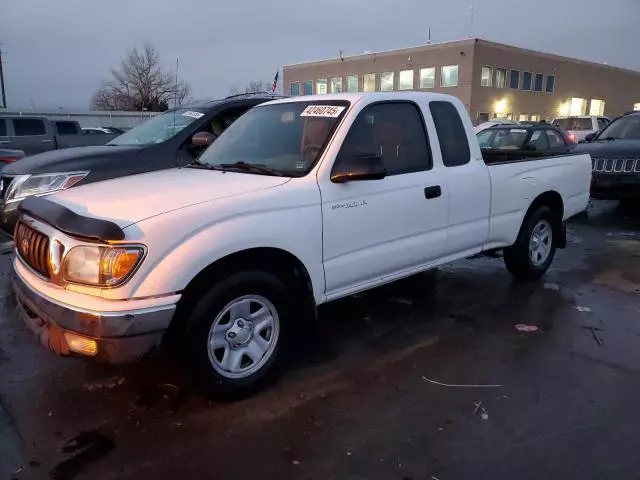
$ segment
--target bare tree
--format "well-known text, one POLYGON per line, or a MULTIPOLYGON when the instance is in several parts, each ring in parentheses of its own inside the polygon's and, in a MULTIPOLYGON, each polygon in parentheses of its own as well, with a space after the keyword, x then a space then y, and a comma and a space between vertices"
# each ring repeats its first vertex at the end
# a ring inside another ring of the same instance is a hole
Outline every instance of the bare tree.
POLYGON ((92 108, 106 110, 135 110, 164 111, 168 109, 170 105, 180 105, 188 99, 190 94, 190 87, 185 81, 179 81, 176 86, 175 72, 161 70, 159 54, 153 46, 145 44, 141 51, 136 47, 127 54, 121 61, 120 69, 111 69, 111 79, 105 82, 92 98, 92 108))
POLYGON ((273 84, 272 82, 261 80, 256 81, 250 81, 244 88, 240 88, 236 87, 231 88, 229 94, 232 95, 242 94, 257 93, 271 92, 273 84))

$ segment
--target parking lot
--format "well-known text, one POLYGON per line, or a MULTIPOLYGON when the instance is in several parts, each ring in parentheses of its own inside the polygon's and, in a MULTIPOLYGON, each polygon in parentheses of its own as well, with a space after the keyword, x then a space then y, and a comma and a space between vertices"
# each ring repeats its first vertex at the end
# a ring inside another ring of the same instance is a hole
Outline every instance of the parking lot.
POLYGON ((0 328, 0 478, 115 479, 214 478, 393 479, 638 478, 640 463, 637 450, 640 416, 637 401, 640 395, 640 209, 621 209, 615 202, 594 202, 587 215, 569 223, 569 248, 560 252, 543 282, 519 284, 504 270, 501 258, 480 258, 458 262, 431 274, 330 304, 321 310, 319 324, 308 337, 301 338, 284 375, 276 384, 252 398, 234 403, 211 402, 191 391, 166 357, 158 355, 132 367, 100 367, 84 361, 57 357, 37 346, 29 333, 15 318, 9 286, 11 255, 0 256, 1 306, 0 328))

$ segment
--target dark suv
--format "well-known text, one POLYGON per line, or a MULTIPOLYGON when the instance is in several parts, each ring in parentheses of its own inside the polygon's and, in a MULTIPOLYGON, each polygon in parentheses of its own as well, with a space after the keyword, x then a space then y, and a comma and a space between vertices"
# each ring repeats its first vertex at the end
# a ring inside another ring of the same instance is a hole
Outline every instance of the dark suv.
POLYGON ((5 166, 0 171, 0 227, 11 235, 18 216, 18 206, 25 197, 32 195, 45 195, 75 186, 139 173, 184 166, 194 162, 198 155, 220 135, 227 126, 249 109, 262 103, 282 97, 264 93, 235 95, 224 99, 195 103, 162 113, 115 138, 103 146, 81 147, 47 152, 25 158, 5 166))
POLYGON ((640 112, 632 112, 619 117, 594 135, 587 137, 587 143, 580 144, 573 152, 578 153, 588 153, 592 156, 593 168, 591 191, 592 197, 597 199, 620 200, 640 200, 640 112))

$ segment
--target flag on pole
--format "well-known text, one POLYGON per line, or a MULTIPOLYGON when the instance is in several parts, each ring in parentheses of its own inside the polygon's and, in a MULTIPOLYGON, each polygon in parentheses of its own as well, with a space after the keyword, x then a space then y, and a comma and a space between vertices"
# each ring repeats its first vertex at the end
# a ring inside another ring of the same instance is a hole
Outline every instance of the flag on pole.
POLYGON ((276 91, 278 79, 279 77, 279 71, 277 71, 275 75, 272 87, 272 93, 274 93, 276 91))

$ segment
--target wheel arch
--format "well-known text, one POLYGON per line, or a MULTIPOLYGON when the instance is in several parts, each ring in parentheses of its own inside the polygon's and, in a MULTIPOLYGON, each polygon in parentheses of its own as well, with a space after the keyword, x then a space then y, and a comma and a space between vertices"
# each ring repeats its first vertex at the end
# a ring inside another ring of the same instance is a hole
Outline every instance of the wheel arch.
POLYGON ((292 294, 296 307, 303 309, 304 315, 315 318, 316 301, 314 297, 312 279, 303 262, 295 255, 285 250, 274 247, 257 247, 235 252, 218 259, 205 267, 190 280, 184 289, 170 328, 175 331, 182 329, 196 301, 219 279, 231 273, 246 270, 256 270, 265 271, 277 277, 292 289, 292 294))
POLYGON ((537 209, 543 206, 546 206, 550 208, 554 214, 555 221, 553 226, 554 238, 557 248, 566 248, 566 237, 563 220, 564 216, 564 203, 561 195, 556 190, 549 190, 537 196, 530 205, 522 220, 520 231, 524 228, 529 219, 537 209))

